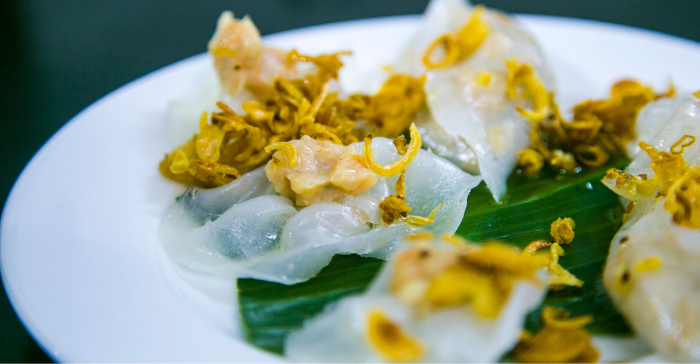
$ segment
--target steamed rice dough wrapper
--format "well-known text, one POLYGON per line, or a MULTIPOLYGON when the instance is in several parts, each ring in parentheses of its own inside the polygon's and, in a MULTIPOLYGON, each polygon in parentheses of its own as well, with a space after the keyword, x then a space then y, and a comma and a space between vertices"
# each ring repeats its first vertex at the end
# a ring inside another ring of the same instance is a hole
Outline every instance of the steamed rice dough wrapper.
POLYGON ((700 362, 700 258, 700 146, 695 137, 700 136, 700 100, 691 94, 676 101, 669 100, 649 105, 640 115, 640 135, 649 138, 640 144, 641 150, 626 172, 611 170, 602 182, 630 202, 626 222, 613 239, 604 274, 605 287, 617 306, 630 322, 638 334, 663 355, 680 362, 700 362), (650 135, 641 125, 651 125, 657 135, 650 135), (657 116, 656 120, 642 120, 651 115, 657 116))
POLYGON ((371 141, 372 158, 368 162, 364 156, 365 143, 357 143, 344 146, 305 137, 301 139, 270 146, 277 150, 268 165, 245 174, 227 185, 209 190, 190 188, 171 207, 160 228, 160 240, 170 258, 190 268, 227 277, 249 277, 288 284, 304 281, 312 277, 328 264, 334 254, 360 254, 383 258, 397 245, 402 235, 421 228, 438 233, 454 233, 461 222, 469 191, 481 181, 439 157, 420 149, 420 137, 414 127, 412 135, 418 140, 405 147, 405 155, 399 155, 395 143, 383 137, 371 141), (406 172, 394 171, 391 178, 377 174, 368 167, 370 161, 374 164, 399 164, 406 172))
POLYGON ((302 329, 289 335, 285 342, 285 355, 294 361, 315 362, 494 362, 515 346, 519 339, 526 315, 542 301, 547 291, 546 255, 527 256, 510 247, 496 243, 489 243, 479 246, 452 238, 435 239, 433 235, 423 233, 405 237, 407 244, 393 255, 365 293, 330 304, 321 314, 305 323, 302 329))
POLYGON ((501 13, 479 7, 474 7, 462 0, 433 0, 429 4, 418 31, 397 69, 417 75, 426 74, 425 92, 430 113, 422 115, 416 122, 424 136, 425 146, 471 173, 481 173, 494 198, 499 200, 506 191, 506 180, 516 165, 519 151, 528 148, 530 141, 531 123, 539 121, 549 114, 549 90, 553 89, 553 78, 536 41, 508 17, 501 13))
MULTIPOLYGON (((700 106, 697 94, 680 95, 675 98, 662 98, 650 103, 641 110, 637 118, 637 139, 627 146, 628 154, 635 158, 629 167, 629 172, 634 174, 643 173, 648 173, 650 178, 654 173, 650 166, 651 157, 639 148, 639 142, 646 142, 655 149, 668 151, 673 145, 685 135, 700 136, 700 106)), ((694 144, 684 149, 683 156, 690 165, 700 162, 700 145, 694 144)))
POLYGON ((627 147, 628 153, 634 158, 626 171, 610 170, 603 183, 624 198, 634 203, 643 205, 652 202, 656 193, 665 196, 673 181, 686 166, 700 164, 700 146, 695 142, 695 138, 700 135, 700 100, 697 93, 683 95, 673 99, 665 98, 650 103, 641 110, 637 119, 638 129, 637 139, 629 143, 627 147))

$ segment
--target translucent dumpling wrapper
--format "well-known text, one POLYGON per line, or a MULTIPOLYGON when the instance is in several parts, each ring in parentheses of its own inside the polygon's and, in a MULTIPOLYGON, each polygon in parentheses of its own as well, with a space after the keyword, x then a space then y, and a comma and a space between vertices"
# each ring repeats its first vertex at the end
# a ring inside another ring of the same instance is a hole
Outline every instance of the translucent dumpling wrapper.
MULTIPOLYGON (((632 156, 633 160, 626 170, 629 176, 638 176, 650 180, 654 178, 655 173, 651 166, 652 159, 649 154, 641 150, 639 145, 642 141, 655 150, 669 152, 671 148, 687 135, 695 137, 700 136, 700 99, 690 93, 673 99, 665 98, 654 101, 643 108, 637 118, 637 139, 629 143, 627 147, 628 154, 632 156)), ((637 190, 645 185, 636 186, 632 185, 628 178, 624 180, 625 174, 610 174, 601 182, 624 198, 623 202, 648 202, 652 201, 658 187, 647 188, 646 193, 637 190)), ((682 155, 686 164, 691 165, 700 164, 700 145, 694 142, 689 145, 682 146, 682 155)))
POLYGON ((166 122, 165 131, 167 139, 171 146, 175 147, 184 143, 199 131, 197 121, 203 111, 217 111, 216 103, 221 98, 222 90, 220 83, 214 70, 212 67, 205 67, 181 93, 173 99, 168 102, 166 110, 166 122))
POLYGON ((242 107, 243 102, 255 99, 254 95, 245 90, 241 90, 235 95, 231 95, 224 92, 213 67, 205 67, 180 94, 168 102, 166 107, 165 126, 165 132, 167 140, 172 147, 176 147, 182 145, 199 132, 199 126, 198 121, 203 111, 216 112, 220 109, 216 106, 217 101, 222 101, 240 115, 245 113, 242 107))
POLYGON ((425 115, 416 122, 424 138, 424 145, 469 172, 481 174, 495 199, 499 200, 506 191, 506 180, 516 165, 519 151, 530 147, 531 122, 515 110, 515 102, 509 98, 507 91, 508 70, 505 62, 515 60, 521 64, 531 65, 548 90, 553 90, 554 81, 540 48, 532 37, 504 14, 488 9, 481 16, 488 25, 489 30, 483 41, 470 56, 446 67, 427 69, 423 63, 423 57, 431 44, 443 34, 459 30, 469 20, 474 8, 464 0, 434 0, 429 3, 416 34, 412 40, 397 69, 416 75, 426 74, 425 92, 430 114, 425 115))
MULTIPOLYGON (((659 151, 667 151, 679 140, 685 135, 700 136, 700 99, 690 93, 673 98, 663 98, 650 103, 641 110, 637 118, 637 139, 628 146, 628 153, 635 158, 627 170, 632 174, 647 173, 650 178, 654 173, 650 167, 651 159, 648 154, 640 150, 638 143, 644 141, 659 151)), ((700 164, 700 142, 684 148, 683 156, 688 164, 700 164)))
POLYGON ((641 109, 636 119, 636 136, 635 140, 630 142, 626 147, 628 156, 635 157, 641 150, 638 143, 641 141, 650 141, 660 134, 661 130, 672 117, 678 107, 688 97, 677 97, 673 98, 660 98, 648 104, 641 109))
MULTIPOLYGON (((455 262, 446 260, 470 250, 479 251, 479 247, 472 245, 456 247, 443 241, 418 242, 411 238, 410 245, 397 251, 383 268, 366 292, 328 305, 321 314, 305 322, 302 329, 289 335, 285 342, 285 356, 294 361, 307 362, 495 362, 517 344, 527 314, 541 303, 547 291, 547 276, 542 269, 532 270, 530 278, 513 280, 512 287, 494 317, 484 317, 467 301, 441 307, 426 307, 422 301, 434 296, 435 282, 445 277, 455 262), (417 265, 414 259, 421 259, 425 264, 417 265)), ((463 281, 467 285, 480 283, 473 281, 463 281)))
MULTIPOLYGON (((357 254, 385 258, 397 245, 404 234, 414 231, 419 227, 398 221, 388 225, 383 223, 379 203, 387 196, 396 194, 395 187, 396 176, 388 178, 378 177, 377 183, 364 193, 354 196, 345 196, 333 202, 318 203, 301 208, 288 198, 277 195, 263 168, 259 168, 222 187, 209 190, 190 188, 171 207, 160 227, 160 240, 167 254, 176 261, 192 269, 227 277, 249 277, 288 284, 304 281, 312 277, 326 266, 334 254, 357 254)), ((406 202, 412 208, 411 215, 427 216, 441 203, 446 204, 438 210, 433 222, 421 228, 441 234, 453 234, 462 220, 470 190, 481 182, 480 178, 469 175, 445 160, 421 149, 405 171, 406 202)), ((400 159, 392 140, 376 137, 372 142, 375 162, 387 164, 400 159)), ((361 155, 363 142, 350 145, 361 155)))
POLYGON ((624 315, 638 334, 651 346, 667 357, 679 362, 698 362, 700 358, 700 277, 700 268, 697 263, 700 259, 700 232, 673 224, 671 215, 664 209, 661 202, 645 208, 635 207, 630 218, 613 239, 604 274, 605 286, 617 307, 624 315))
POLYGON ((669 178, 669 182, 660 183, 651 167, 652 159, 646 151, 639 152, 626 173, 611 171, 603 182, 614 191, 632 202, 629 206, 627 220, 613 239, 604 273, 605 286, 616 305, 638 333, 651 346, 670 359, 681 362, 700 362, 700 239, 700 226, 697 219, 700 207, 699 185, 700 181, 700 150, 697 142, 692 143, 693 137, 700 137, 700 100, 694 96, 688 95, 677 100, 659 100, 645 107, 637 118, 641 139, 654 149, 650 154, 663 153, 653 160, 658 163, 661 158, 671 162, 666 167, 656 168, 669 178))

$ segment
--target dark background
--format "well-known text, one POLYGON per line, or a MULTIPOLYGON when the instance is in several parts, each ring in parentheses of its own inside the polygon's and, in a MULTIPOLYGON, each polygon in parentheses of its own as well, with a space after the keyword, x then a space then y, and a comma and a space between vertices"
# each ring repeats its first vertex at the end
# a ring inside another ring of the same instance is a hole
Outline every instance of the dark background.
MULTIPOLYGON (((355 1, 333 0, 285 0, 213 1, 158 0, 150 1, 101 0, 54 1, 50 0, 0 0, 0 202, 4 202, 11 187, 23 167, 46 140, 71 117, 103 95, 128 82, 175 61, 203 52, 215 26, 215 21, 222 10, 231 9, 238 17, 249 14, 263 34, 312 25, 362 18, 422 13, 428 0, 355 1)), ((697 17, 700 12, 700 1, 690 0, 483 0, 485 5, 510 12, 564 16, 618 23, 655 30, 700 41, 700 28, 697 17)), ((35 362, 50 361, 24 329, 14 313, 3 291, 0 300, 0 362, 35 362)))

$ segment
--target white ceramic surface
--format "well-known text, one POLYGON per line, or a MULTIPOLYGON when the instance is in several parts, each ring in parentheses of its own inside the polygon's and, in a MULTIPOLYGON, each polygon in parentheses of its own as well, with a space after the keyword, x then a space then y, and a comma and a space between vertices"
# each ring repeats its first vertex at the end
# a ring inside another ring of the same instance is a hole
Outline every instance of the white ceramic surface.
MULTIPOLYGON (((163 129, 166 102, 177 94, 209 64, 204 56, 196 56, 164 68, 116 90, 81 112, 48 141, 27 166, 13 188, 2 215, 0 238, 1 277, 14 307, 29 331, 56 361, 218 362, 280 360, 241 341, 233 298, 235 288, 231 282, 189 272, 168 262, 156 238, 156 229, 163 212, 183 189, 159 176, 155 167, 169 149, 163 129)), ((519 16, 540 42, 555 69, 560 91, 558 97, 565 107, 580 99, 604 97, 613 81, 632 76, 662 89, 672 78, 680 90, 700 90, 700 44, 656 33, 607 24, 551 17, 519 16)), ((267 43, 311 53, 348 49, 354 50, 353 68, 374 71, 397 56, 416 23, 416 17, 398 17, 350 22, 290 31, 266 37, 267 43)), ((621 359, 620 355, 641 354, 643 350, 634 342, 601 340, 607 360, 621 359)))

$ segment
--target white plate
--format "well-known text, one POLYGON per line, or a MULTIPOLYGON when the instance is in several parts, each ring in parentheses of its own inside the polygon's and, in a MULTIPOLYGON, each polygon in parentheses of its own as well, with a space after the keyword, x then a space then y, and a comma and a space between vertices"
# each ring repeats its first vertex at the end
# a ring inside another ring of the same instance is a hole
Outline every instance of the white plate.
MULTIPOLYGON (((30 332, 55 360, 84 362, 105 361, 271 361, 279 358, 254 348, 237 338, 236 311, 232 305, 234 285, 224 280, 206 279, 173 266, 164 256, 155 234, 161 215, 182 189, 160 177, 155 167, 169 148, 163 131, 165 103, 180 92, 209 62, 200 55, 177 63, 131 83, 102 98, 71 120, 37 153, 18 179, 6 204, 1 223, 0 248, 3 282, 15 309, 30 332)), ((694 42, 642 30, 585 21, 547 17, 523 16, 519 17, 539 39, 557 74, 561 100, 566 107, 583 98, 605 96, 611 83, 623 77, 636 77, 661 89, 672 79, 682 91, 700 89, 700 46, 694 42)), ((311 53, 352 48, 356 66, 374 68, 395 58, 417 22, 415 16, 349 22, 286 32, 267 37, 268 43, 311 53)), ((605 345, 623 348, 612 341, 605 345)))

